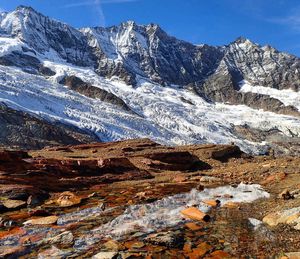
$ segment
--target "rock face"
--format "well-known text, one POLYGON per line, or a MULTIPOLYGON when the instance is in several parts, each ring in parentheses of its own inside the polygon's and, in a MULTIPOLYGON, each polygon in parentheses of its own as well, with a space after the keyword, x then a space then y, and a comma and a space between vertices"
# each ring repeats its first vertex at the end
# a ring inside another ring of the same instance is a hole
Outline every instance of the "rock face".
POLYGON ((58 123, 51 123, 37 117, 34 117, 24 112, 14 110, 0 103, 0 141, 1 145, 19 148, 30 149, 36 149, 51 145, 66 144, 77 144, 95 141, 98 139, 76 128, 58 123))

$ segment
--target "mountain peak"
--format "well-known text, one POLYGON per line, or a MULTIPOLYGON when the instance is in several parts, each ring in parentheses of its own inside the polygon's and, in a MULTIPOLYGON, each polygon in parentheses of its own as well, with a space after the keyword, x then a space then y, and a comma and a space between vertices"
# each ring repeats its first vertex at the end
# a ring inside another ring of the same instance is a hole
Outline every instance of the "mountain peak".
POLYGON ((26 12, 31 12, 38 13, 36 10, 29 6, 21 5, 19 5, 15 10, 15 11, 26 12))
POLYGON ((236 44, 245 43, 254 43, 252 41, 245 37, 241 36, 237 38, 233 43, 238 43, 236 44))
POLYGON ((120 23, 124 26, 133 26, 137 25, 135 21, 131 20, 130 20, 120 23))

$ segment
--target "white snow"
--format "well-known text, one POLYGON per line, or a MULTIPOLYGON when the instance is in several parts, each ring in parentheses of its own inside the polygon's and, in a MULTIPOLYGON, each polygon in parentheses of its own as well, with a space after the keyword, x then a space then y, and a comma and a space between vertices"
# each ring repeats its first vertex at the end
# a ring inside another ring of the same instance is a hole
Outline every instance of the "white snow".
POLYGON ((253 218, 250 218, 248 219, 251 225, 253 226, 254 230, 257 230, 263 223, 263 222, 257 219, 253 218))
POLYGON ((250 84, 250 83, 246 81, 242 81, 240 84, 240 92, 249 92, 267 95, 271 97, 279 100, 286 106, 291 105, 295 107, 300 111, 300 92, 297 92, 291 89, 286 89, 280 90, 273 88, 261 86, 254 86, 250 84))
POLYGON ((7 37, 0 37, 0 57, 11 53, 13 51, 20 51, 22 50, 22 46, 24 45, 20 40, 7 37))

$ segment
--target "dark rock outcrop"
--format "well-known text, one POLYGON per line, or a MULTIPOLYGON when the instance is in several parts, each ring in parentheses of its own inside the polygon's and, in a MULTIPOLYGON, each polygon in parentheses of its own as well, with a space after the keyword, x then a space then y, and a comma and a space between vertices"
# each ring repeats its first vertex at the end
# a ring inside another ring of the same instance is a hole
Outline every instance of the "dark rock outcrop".
POLYGON ((0 106, 0 142, 2 146, 7 147, 29 149, 36 149, 51 145, 52 146, 62 144, 78 144, 96 141, 98 139, 92 135, 67 125, 56 123, 51 123, 23 112, 14 110, 1 103, 0 106))
POLYGON ((113 104, 119 107, 128 111, 130 111, 130 109, 122 99, 111 93, 99 88, 87 83, 86 83, 79 78, 75 76, 68 76, 63 78, 60 82, 60 84, 63 84, 67 86, 72 90, 91 98, 96 98, 101 100, 102 101, 113 104))
POLYGON ((0 57, 0 65, 11 66, 15 66, 20 68, 25 72, 30 74, 34 74, 46 76, 51 76, 55 75, 55 72, 51 70, 51 69, 44 66, 40 61, 40 60, 30 55, 28 55, 24 53, 16 51, 13 51, 13 52, 4 56, 0 57))

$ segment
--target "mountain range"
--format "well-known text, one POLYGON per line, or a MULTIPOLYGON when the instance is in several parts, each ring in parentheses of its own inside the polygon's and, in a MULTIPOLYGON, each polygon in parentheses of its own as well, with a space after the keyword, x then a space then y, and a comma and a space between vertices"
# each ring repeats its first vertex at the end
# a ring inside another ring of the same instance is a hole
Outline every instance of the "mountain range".
POLYGON ((128 21, 116 26, 105 28, 99 27, 78 29, 45 16, 30 7, 20 6, 10 13, 0 13, 0 142, 3 146, 18 147, 29 149, 60 144, 75 144, 99 141, 113 141, 132 138, 149 138, 159 143, 170 145, 205 143, 235 143, 244 151, 252 153, 265 153, 271 150, 277 154, 300 154, 300 58, 277 50, 270 46, 262 46, 242 37, 224 46, 195 45, 172 37, 156 24, 139 25, 132 21, 128 21))

